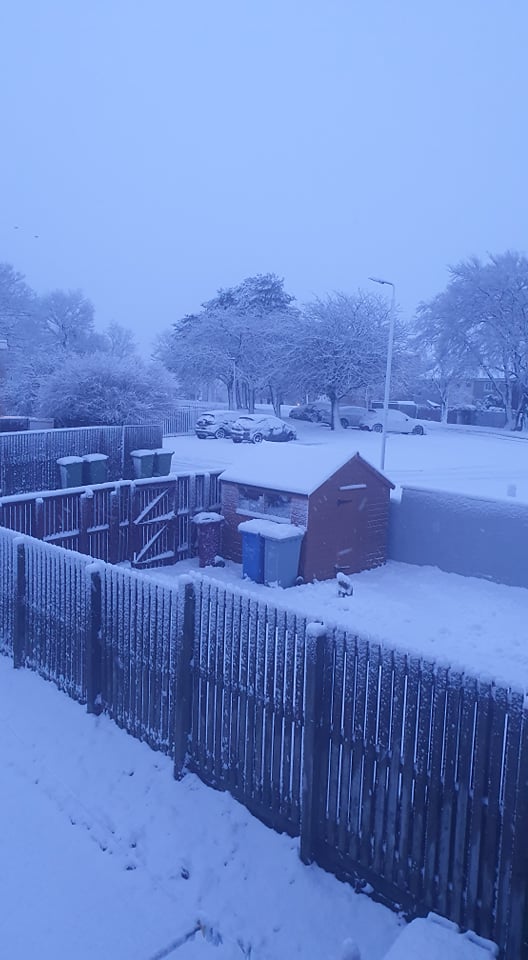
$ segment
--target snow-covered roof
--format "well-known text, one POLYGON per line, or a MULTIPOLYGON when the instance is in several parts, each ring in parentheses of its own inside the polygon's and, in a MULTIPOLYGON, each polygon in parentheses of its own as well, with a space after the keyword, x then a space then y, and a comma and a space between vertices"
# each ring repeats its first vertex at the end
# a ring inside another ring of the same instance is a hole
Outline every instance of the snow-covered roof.
POLYGON ((274 490, 309 495, 316 490, 339 469, 356 457, 389 486, 393 486, 391 482, 358 454, 350 451, 344 455, 342 447, 334 451, 328 447, 320 449, 319 455, 314 456, 314 447, 307 445, 265 443, 259 446, 250 448, 244 462, 229 467, 219 476, 222 481, 241 483, 274 490))

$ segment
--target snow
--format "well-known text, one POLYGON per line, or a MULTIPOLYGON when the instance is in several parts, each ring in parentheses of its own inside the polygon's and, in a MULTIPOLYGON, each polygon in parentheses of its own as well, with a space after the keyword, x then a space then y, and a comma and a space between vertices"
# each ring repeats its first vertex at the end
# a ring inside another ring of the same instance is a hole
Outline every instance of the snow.
MULTIPOLYGON (((103 454, 99 453, 93 453, 82 456, 82 460, 85 462, 96 462, 105 461, 109 459, 108 455, 103 454)), ((77 462, 75 457, 72 462, 77 462)))
POLYGON ((279 540, 288 540, 303 537, 305 533, 305 527, 288 523, 279 523, 266 519, 254 519, 242 522, 238 526, 239 531, 257 534, 268 539, 279 540))
POLYGON ((213 511, 209 512, 203 511, 198 513, 191 518, 193 523, 200 525, 205 524, 222 522, 226 519, 222 515, 213 511))
POLYGON ((475 938, 459 932, 457 925, 431 914, 426 918, 415 919, 400 935, 386 956, 385 960, 436 960, 490 960, 498 955, 498 951, 494 944, 481 938, 475 938))
MULTIPOLYGON (((528 436, 502 431, 425 423, 426 436, 389 434, 387 438, 385 472, 388 478, 398 485, 413 485, 491 497, 507 497, 512 484, 516 485, 517 499, 528 502, 528 436)), ((299 439, 286 444, 263 443, 259 448, 249 444, 235 444, 230 440, 214 440, 207 444, 193 436, 170 437, 165 440, 175 452, 172 463, 172 471, 221 470, 233 467, 240 471, 247 469, 251 476, 255 476, 253 465, 257 455, 265 463, 267 455, 281 463, 283 454, 292 459, 299 452, 297 475, 301 475, 305 462, 310 469, 310 455, 322 471, 327 457, 332 458, 333 467, 325 475, 330 475, 339 462, 343 463, 357 452, 377 468, 380 462, 381 439, 379 435, 354 429, 330 431, 326 425, 295 421, 299 439)))
POLYGON ((330 449, 324 458, 316 456, 311 448, 289 444, 274 444, 268 443, 254 448, 252 457, 227 469, 221 476, 222 481, 233 481, 281 491, 310 495, 336 471, 349 461, 356 451, 345 452, 340 447, 336 450, 330 449))
MULTIPOLYGON (((341 626, 364 637, 469 673, 528 691, 528 590, 445 572, 433 567, 425 567, 390 561, 382 567, 348 576, 353 588, 353 596, 339 597, 337 581, 333 580, 287 588, 270 587, 243 580, 241 566, 227 560, 225 568, 215 570, 212 579, 230 583, 238 588, 316 621, 323 621, 330 626, 341 626)), ((166 581, 182 572, 198 571, 198 561, 194 559, 180 562, 174 566, 142 571, 143 575, 166 581)))
POLYGON ((0 725, 2 741, 1 823, 10 827, 0 832, 0 902, 2 906, 2 955, 11 960, 92 960, 96 956, 118 960, 152 960, 169 955, 177 960, 341 960, 346 940, 358 943, 362 960, 381 960, 398 935, 402 922, 392 913, 313 865, 306 868, 299 859, 299 842, 264 827, 228 795, 206 787, 193 774, 176 783, 170 760, 130 737, 104 716, 96 718, 29 670, 14 671, 9 661, 0 655, 0 725))
POLYGON ((82 463, 84 458, 77 456, 67 456, 57 459, 56 463, 59 465, 68 465, 82 463))

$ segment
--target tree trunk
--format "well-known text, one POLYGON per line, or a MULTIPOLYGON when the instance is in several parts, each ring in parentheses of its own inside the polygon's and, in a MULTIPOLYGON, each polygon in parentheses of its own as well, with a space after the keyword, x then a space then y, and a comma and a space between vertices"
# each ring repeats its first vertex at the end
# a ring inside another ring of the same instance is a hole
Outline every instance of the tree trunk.
POLYGON ((281 414, 281 399, 277 391, 270 385, 268 386, 269 392, 270 401, 272 405, 275 416, 280 418, 281 414))
POLYGON ((255 409, 255 388, 248 388, 248 409, 250 414, 254 413, 255 409))

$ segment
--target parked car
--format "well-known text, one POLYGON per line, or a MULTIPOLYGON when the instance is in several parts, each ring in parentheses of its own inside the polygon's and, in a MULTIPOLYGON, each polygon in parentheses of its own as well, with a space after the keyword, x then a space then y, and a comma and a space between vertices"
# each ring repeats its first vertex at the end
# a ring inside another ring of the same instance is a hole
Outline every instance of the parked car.
POLYGON ((203 413, 196 422, 195 427, 195 432, 197 437, 202 439, 209 438, 222 438, 231 436, 231 429, 234 422, 238 419, 240 415, 239 411, 225 410, 214 410, 203 413))
MULTIPOLYGON (((423 425, 418 423, 414 419, 399 411, 389 409, 387 419, 387 431, 397 433, 423 435, 425 432, 423 425)), ((383 430, 383 410, 375 410, 367 413, 361 420, 359 424, 360 429, 381 433, 383 430)))
POLYGON ((329 402, 323 401, 315 401, 310 403, 295 406, 290 410, 289 417, 294 419, 305 420, 315 422, 319 422, 324 414, 330 410, 330 406, 329 402))
MULTIPOLYGON (((293 407, 289 414, 290 418, 305 420, 327 424, 331 424, 331 404, 327 401, 315 401, 311 403, 293 407)), ((342 427, 346 428, 351 427, 359 427, 359 423, 362 418, 367 412, 365 407, 344 404, 339 406, 339 417, 342 427)))
POLYGON ((291 426, 275 416, 254 414, 242 416, 232 425, 231 432, 233 442, 249 441, 255 443, 259 443, 263 440, 274 441, 287 441, 296 439, 297 434, 291 426))
MULTIPOLYGON (((360 423, 368 412, 365 407, 350 405, 339 405, 339 418, 342 428, 354 427, 359 428, 360 423)), ((323 410, 319 419, 322 423, 331 424, 331 410, 329 406, 327 410, 323 410)))

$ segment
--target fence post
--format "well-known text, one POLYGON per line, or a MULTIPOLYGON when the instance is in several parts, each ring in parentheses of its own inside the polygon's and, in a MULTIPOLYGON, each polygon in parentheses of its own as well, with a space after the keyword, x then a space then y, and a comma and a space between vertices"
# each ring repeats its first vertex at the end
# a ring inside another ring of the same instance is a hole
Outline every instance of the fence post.
POLYGON ((26 567, 25 546, 24 539, 16 538, 14 542, 15 558, 15 597, 13 631, 13 664, 16 669, 24 666, 26 649, 26 605, 25 601, 26 589, 26 567))
POLYGON ((90 546, 89 527, 93 526, 94 516, 94 495, 92 490, 88 488, 80 497, 80 523, 78 545, 78 551, 90 557, 90 546))
POLYGON ((321 623, 308 623, 306 630, 306 670, 305 693, 305 716, 302 784, 300 855, 302 861, 306 864, 313 862, 318 820, 317 813, 321 789, 318 735, 322 718, 324 659, 325 646, 327 641, 326 627, 321 623))
POLYGON ((119 563, 120 533, 120 488, 116 488, 110 493, 109 500, 109 522, 108 549, 108 561, 113 564, 119 563))
POLYGON ((44 524, 44 499, 41 497, 37 497, 34 502, 34 528, 33 535, 36 539, 43 540, 45 535, 44 524))
POLYGON ((184 587, 183 618, 183 624, 176 662, 175 691, 175 734, 174 757, 174 777, 179 781, 184 775, 188 752, 192 721, 192 698, 193 678, 192 665, 194 642, 195 616, 195 592, 192 582, 187 582, 184 587))
POLYGON ((103 710, 102 697, 102 668, 101 629, 102 625, 101 586, 101 579, 100 566, 94 563, 88 565, 86 569, 90 587, 89 606, 89 621, 86 639, 85 660, 85 669, 87 700, 87 713, 99 715, 103 710))

